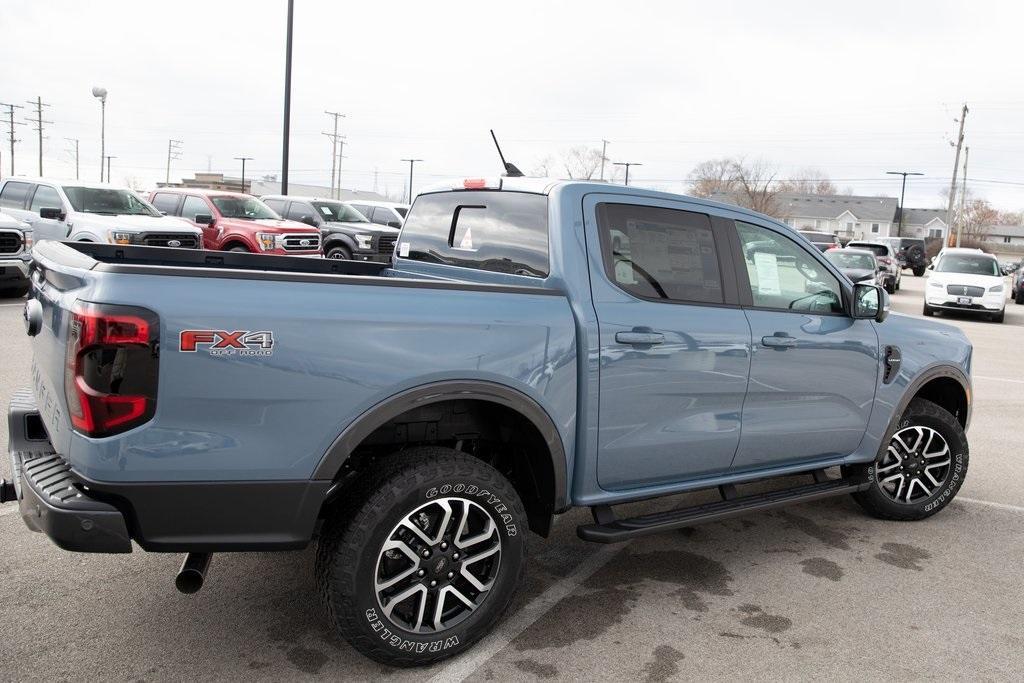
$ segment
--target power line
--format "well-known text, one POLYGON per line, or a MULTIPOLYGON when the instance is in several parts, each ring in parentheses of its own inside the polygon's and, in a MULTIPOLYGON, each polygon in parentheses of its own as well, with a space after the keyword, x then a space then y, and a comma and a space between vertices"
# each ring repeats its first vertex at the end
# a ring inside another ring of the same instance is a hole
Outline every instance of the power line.
POLYGON ((36 118, 27 117, 26 121, 35 125, 34 129, 38 135, 38 175, 43 177, 43 156, 44 124, 51 124, 54 122, 42 119, 43 108, 52 105, 42 102, 41 97, 37 97, 36 101, 28 101, 29 104, 34 105, 35 108, 33 113, 36 118))
POLYGON ((67 150, 68 153, 73 153, 75 160, 75 179, 79 181, 79 139, 75 138, 65 138, 66 141, 74 143, 74 150, 67 150))
MULTIPOLYGON (((338 158, 338 149, 337 149, 339 137, 344 138, 344 136, 339 136, 338 131, 338 126, 339 118, 346 118, 345 114, 329 111, 324 112, 333 118, 333 133, 328 133, 324 132, 323 134, 331 139, 332 143, 332 157, 331 180, 331 199, 337 198, 335 192, 338 158)), ((340 182, 336 183, 340 186, 340 182)))
MULTIPOLYGON (((169 139, 168 142, 165 183, 169 185, 170 168, 172 159, 177 160, 181 158, 181 149, 183 142, 179 140, 169 139)), ((108 172, 108 182, 110 180, 108 172)))
POLYGON ((14 117, 14 109, 20 109, 24 106, 5 103, 0 103, 0 107, 7 107, 8 129, 8 134, 10 154, 10 174, 13 176, 15 172, 14 161, 14 147, 16 142, 21 141, 15 137, 15 125, 24 125, 24 122, 15 122, 14 117))

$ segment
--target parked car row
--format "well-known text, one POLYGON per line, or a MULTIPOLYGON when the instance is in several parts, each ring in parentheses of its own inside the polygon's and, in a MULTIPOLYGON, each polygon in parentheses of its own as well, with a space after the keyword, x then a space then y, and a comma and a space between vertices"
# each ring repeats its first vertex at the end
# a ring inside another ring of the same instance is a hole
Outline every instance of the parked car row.
POLYGON ((271 195, 259 198, 243 193, 193 188, 161 188, 143 196, 127 188, 106 184, 36 178, 14 177, 0 181, 0 211, 7 215, 0 219, 0 293, 19 293, 27 287, 27 264, 33 240, 58 240, 195 249, 384 262, 390 262, 407 206, 388 202, 344 202, 332 199, 271 195))

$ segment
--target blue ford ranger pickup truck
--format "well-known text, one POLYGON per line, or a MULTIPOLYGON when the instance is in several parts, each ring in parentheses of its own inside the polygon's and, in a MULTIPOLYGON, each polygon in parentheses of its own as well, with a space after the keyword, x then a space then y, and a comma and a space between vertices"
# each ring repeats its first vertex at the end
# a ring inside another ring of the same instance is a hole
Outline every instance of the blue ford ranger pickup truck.
POLYGON ((32 387, 15 396, 8 413, 13 480, 1 487, 5 499, 17 500, 25 523, 69 551, 187 553, 176 585, 185 592, 198 590, 215 551, 299 550, 316 540, 316 576, 327 615, 340 634, 370 658, 397 665, 427 664, 463 651, 489 631, 503 614, 524 574, 527 530, 546 536, 555 516, 576 505, 592 508, 593 521, 577 528, 581 539, 607 543, 793 503, 850 493, 869 515, 915 521, 938 512, 956 495, 967 473, 971 346, 960 330, 936 322, 888 314, 888 297, 877 285, 850 283, 811 243, 783 224, 733 206, 603 183, 501 177, 462 181, 419 194, 401 231, 392 264, 45 241, 35 246, 25 324, 33 347, 32 387), (720 501, 627 517, 616 505, 699 489, 718 490, 720 501))

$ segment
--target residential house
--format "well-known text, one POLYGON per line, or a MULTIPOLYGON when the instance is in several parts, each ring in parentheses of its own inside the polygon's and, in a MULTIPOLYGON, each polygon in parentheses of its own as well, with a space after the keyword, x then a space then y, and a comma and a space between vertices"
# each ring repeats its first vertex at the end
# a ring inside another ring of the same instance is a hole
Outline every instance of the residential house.
POLYGON ((983 228, 981 241, 987 243, 1011 245, 1024 245, 1024 226, 1016 225, 994 225, 983 228))
POLYGON ((812 230, 836 234, 842 238, 862 239, 895 235, 894 222, 897 214, 898 202, 896 198, 846 195, 822 195, 787 193, 780 193, 776 198, 779 214, 787 224, 801 230, 812 230))
MULTIPOLYGON (((946 214, 946 209, 925 209, 907 208, 904 213, 901 236, 927 238, 943 238, 947 235, 946 214)), ((897 211, 896 223, 899 224, 899 215, 897 211)))

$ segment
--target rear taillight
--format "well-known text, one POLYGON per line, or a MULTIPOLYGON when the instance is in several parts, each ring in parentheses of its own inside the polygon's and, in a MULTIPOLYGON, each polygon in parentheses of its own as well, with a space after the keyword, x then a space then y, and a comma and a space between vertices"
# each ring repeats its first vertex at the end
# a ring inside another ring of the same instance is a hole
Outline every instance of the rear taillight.
POLYGON ((879 257, 878 260, 881 263, 885 265, 890 265, 892 262, 890 258, 888 257, 879 257))
POLYGON ((159 339, 158 317, 155 313, 142 308, 78 302, 71 312, 65 359, 65 393, 72 424, 75 430, 87 436, 98 437, 108 436, 129 430, 148 421, 155 413, 157 394, 159 339))

